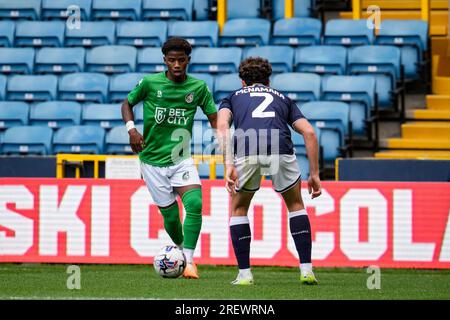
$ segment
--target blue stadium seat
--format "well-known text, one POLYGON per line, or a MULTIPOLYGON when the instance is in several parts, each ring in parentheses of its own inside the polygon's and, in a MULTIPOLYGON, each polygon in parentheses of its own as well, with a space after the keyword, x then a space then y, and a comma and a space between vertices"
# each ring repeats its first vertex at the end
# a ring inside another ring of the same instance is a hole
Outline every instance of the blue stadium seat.
MULTIPOLYGON (((129 135, 124 125, 120 125, 112 128, 107 132, 105 140, 105 154, 125 154, 130 155, 134 153, 131 148, 129 139, 129 135)), ((143 135, 143 125, 136 125, 136 129, 143 135)))
POLYGON ((136 21, 129 21, 117 23, 117 44, 122 45, 131 45, 137 47, 149 46, 154 47, 161 47, 166 40, 167 36, 167 22, 163 21, 150 21, 146 22, 136 21))
POLYGON ((205 145, 204 137, 206 132, 207 128, 203 123, 202 121, 194 121, 192 130, 191 147, 191 153, 194 154, 203 154, 205 145))
POLYGON ((348 70, 349 74, 357 75, 360 74, 372 74, 376 79, 376 90, 378 97, 379 106, 384 108, 393 106, 393 95, 392 91, 396 88, 396 84, 400 77, 401 53, 399 48, 392 46, 360 46, 350 49, 348 60, 348 70))
POLYGON ((345 47, 335 46, 325 46, 316 46, 297 48, 295 56, 295 71, 300 72, 309 72, 321 74, 335 74, 339 75, 346 74, 347 50, 345 47))
POLYGON ((271 43, 275 45, 307 46, 320 44, 322 28, 322 23, 320 20, 312 18, 292 18, 288 19, 281 19, 275 22, 272 36, 271 43))
POLYGON ((85 48, 42 48, 36 52, 35 73, 50 73, 59 74, 66 73, 81 72, 84 70, 85 56, 85 48))
POLYGON ((242 50, 239 48, 197 48, 193 50, 191 61, 189 67, 189 72, 216 73, 231 73, 238 72, 238 70, 242 54, 242 50))
POLYGON ((169 0, 161 1, 147 0, 143 0, 143 6, 142 19, 164 19, 187 20, 192 20, 193 4, 193 0, 169 0))
POLYGON ((230 19, 251 18, 259 18, 261 9, 261 0, 245 0, 245 3, 241 0, 227 0, 226 11, 227 9, 227 19, 232 20, 230 19))
POLYGON ((70 126, 61 128, 55 132, 53 142, 53 154, 62 153, 98 154, 102 154, 104 147, 105 130, 99 126, 82 125, 80 126, 70 126))
POLYGON ((6 95, 6 89, 7 81, 7 77, 3 75, 0 75, 0 100, 4 100, 6 95))
POLYGON ((375 103, 375 78, 371 76, 330 76, 323 79, 323 99, 329 101, 340 101, 348 103, 350 107, 350 119, 352 122, 354 134, 364 134, 366 130, 365 120, 369 118, 371 114, 371 110, 375 103))
POLYGON ((95 73, 75 73, 62 76, 59 81, 59 100, 66 100, 84 102, 96 102, 103 103, 107 101, 108 97, 109 78, 105 74, 95 73))
POLYGON ((287 95, 290 99, 296 102, 302 102, 316 101, 320 99, 321 87, 321 79, 319 75, 310 73, 282 73, 274 76, 272 82, 272 87, 287 95))
POLYGON ((362 45, 369 45, 373 43, 374 39, 374 34, 373 30, 368 28, 366 19, 357 20, 345 19, 332 19, 327 22, 326 27, 324 38, 324 44, 333 45, 353 46, 362 45))
POLYGON ((112 19, 140 20, 141 14, 141 8, 142 4, 141 0, 93 0, 92 9, 93 20, 112 19))
POLYGON ((219 29, 217 22, 213 21, 177 21, 170 24, 168 36, 171 37, 181 37, 186 39, 192 46, 213 47, 217 46, 218 41, 219 29))
POLYGON ((209 5, 209 1, 211 0, 194 0, 193 4, 194 8, 195 15, 195 19, 192 19, 197 21, 208 20, 209 18, 209 10, 210 12, 209 5))
POLYGON ((55 100, 57 96, 58 77, 54 75, 14 75, 9 78, 7 88, 6 100, 19 101, 27 101, 31 102, 36 101, 40 101, 55 100))
POLYGON ((194 121, 199 121, 207 123, 208 122, 208 118, 204 113, 201 108, 197 108, 196 112, 194 116, 194 121))
POLYGON ((195 78, 205 81, 211 93, 212 92, 213 94, 214 90, 214 76, 211 75, 206 73, 189 73, 189 75, 195 78))
POLYGON ((135 124, 143 124, 144 117, 143 116, 143 104, 142 102, 133 107, 133 111, 135 119, 135 124))
POLYGON ((100 126, 105 129, 109 129, 115 126, 119 125, 123 123, 121 112, 121 104, 85 104, 82 109, 82 125, 96 125, 100 126))
POLYGON ((135 72, 136 67, 137 49, 131 46, 111 45, 113 46, 102 46, 96 47, 88 51, 86 55, 86 71, 89 72, 116 73, 135 72))
POLYGON ((128 93, 136 87, 140 80, 144 78, 148 74, 144 73, 127 73, 115 75, 110 78, 109 97, 109 101, 113 103, 118 102, 122 102, 127 97, 128 93))
POLYGON ((30 125, 45 126, 49 127, 53 129, 58 129, 65 126, 79 125, 81 120, 81 106, 79 103, 70 101, 49 101, 31 105, 30 110, 30 125))
POLYGON ((98 21, 94 22, 88 21, 82 23, 83 28, 77 29, 75 28, 71 29, 67 28, 65 36, 65 45, 70 47, 75 46, 82 46, 86 47, 106 45, 110 45, 114 44, 115 40, 115 23, 112 21, 98 21))
POLYGON ((13 40, 14 42, 15 25, 14 21, 0 21, 0 47, 12 47, 14 44, 13 40))
POLYGON ((45 20, 56 19, 60 19, 67 20, 68 16, 78 14, 83 21, 90 20, 91 12, 92 0, 42 0, 42 19, 45 20), (77 8, 77 10, 74 9, 77 8))
MULTIPOLYGON (((311 11, 314 0, 294 0, 294 17, 307 17, 311 16, 311 11)), ((277 20, 285 17, 285 7, 284 9, 285 0, 272 0, 273 10, 273 15, 275 20, 277 20)))
POLYGON ((15 40, 14 42, 16 47, 59 47, 63 46, 64 42, 65 23, 62 21, 21 21, 16 23, 15 40))
POLYGON ((239 73, 233 73, 229 74, 218 75, 215 79, 214 100, 218 102, 229 95, 232 91, 242 88, 242 81, 239 77, 239 73))
POLYGON ((52 139, 53 133, 52 128, 36 126, 16 126, 18 127, 13 127, 6 130, 3 137, 3 142, 0 146, 0 151, 2 154, 13 155, 38 154, 39 155, 48 155, 52 153, 52 139))
POLYGON ((18 19, 39 20, 41 11, 41 0, 0 0, 0 19, 18 19))
POLYGON ((138 51, 137 64, 137 72, 154 73, 163 72, 166 68, 163 58, 163 54, 160 47, 156 48, 145 48, 138 51))
POLYGON ((228 20, 224 25, 222 33, 219 41, 221 46, 260 46, 269 44, 271 24, 269 20, 254 18, 255 19, 247 18, 238 19, 228 20))
POLYGON ((294 49, 288 46, 262 46, 258 47, 253 47, 248 49, 244 54, 244 58, 251 57, 262 57, 266 59, 271 63, 272 67, 272 72, 274 73, 291 72, 294 60, 294 49))
POLYGON ((405 72, 405 77, 408 79, 418 79, 419 68, 418 64, 422 61, 424 52, 428 50, 428 23, 421 20, 391 20, 387 19, 382 21, 381 28, 377 37, 374 43, 381 45, 393 45, 401 48, 401 59, 405 72))
POLYGON ((323 147, 323 159, 326 164, 333 164, 335 159, 341 155, 340 148, 344 147, 345 143, 345 136, 348 131, 349 107, 346 103, 340 102, 328 102, 318 101, 316 102, 309 102, 302 105, 300 109, 307 119, 313 124, 318 134, 319 145, 323 147))
POLYGON ((0 104, 0 130, 6 129, 11 127, 18 126, 27 125, 29 120, 29 105, 23 102, 2 101, 0 104))
POLYGON ((3 74, 19 73, 22 74, 29 74, 33 72, 34 61, 35 55, 35 50, 32 48, 0 48, 0 69, 3 74))

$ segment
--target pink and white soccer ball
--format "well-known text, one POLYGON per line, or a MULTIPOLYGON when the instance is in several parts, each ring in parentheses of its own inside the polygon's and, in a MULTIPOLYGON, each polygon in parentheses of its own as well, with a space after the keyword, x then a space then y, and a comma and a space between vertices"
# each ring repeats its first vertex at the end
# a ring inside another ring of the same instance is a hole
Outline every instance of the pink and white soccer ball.
POLYGON ((177 278, 182 275, 185 269, 186 265, 186 259, 184 254, 182 250, 176 246, 171 245, 167 245, 160 249, 158 253, 154 256, 154 267, 157 274, 165 278, 177 278))

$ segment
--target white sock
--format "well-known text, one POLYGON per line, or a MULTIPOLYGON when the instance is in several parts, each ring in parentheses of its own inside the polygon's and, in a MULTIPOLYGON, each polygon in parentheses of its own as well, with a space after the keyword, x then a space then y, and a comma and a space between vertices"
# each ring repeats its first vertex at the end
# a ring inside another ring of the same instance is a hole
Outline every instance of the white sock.
POLYGON ((300 265, 300 269, 301 273, 308 272, 312 271, 312 263, 303 263, 301 264, 300 265))
POLYGON ((242 277, 246 278, 251 277, 252 277, 251 269, 249 268, 247 269, 239 269, 239 276, 242 277))
POLYGON ((192 263, 193 259, 194 251, 194 249, 191 249, 183 248, 183 253, 185 254, 187 263, 192 263))

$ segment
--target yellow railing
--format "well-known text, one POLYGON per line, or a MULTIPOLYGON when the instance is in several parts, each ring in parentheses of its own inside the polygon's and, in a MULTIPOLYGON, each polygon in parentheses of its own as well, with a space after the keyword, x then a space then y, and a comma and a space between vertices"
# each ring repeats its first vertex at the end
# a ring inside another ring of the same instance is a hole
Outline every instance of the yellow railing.
MULTIPOLYGON (((430 1, 432 0, 418 0, 420 4, 421 15, 421 19, 425 21, 429 21, 430 19, 430 1)), ((361 19, 362 4, 362 0, 352 0, 353 15, 353 19, 361 19)), ((376 1, 372 1, 375 2, 372 4, 376 5, 376 1)))

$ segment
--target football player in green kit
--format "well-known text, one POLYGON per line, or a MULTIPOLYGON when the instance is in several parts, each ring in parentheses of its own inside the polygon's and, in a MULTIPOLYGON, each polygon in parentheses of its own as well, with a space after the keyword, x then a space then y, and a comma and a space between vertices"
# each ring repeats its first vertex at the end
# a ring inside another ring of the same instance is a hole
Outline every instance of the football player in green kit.
POLYGON ((190 76, 186 72, 190 59, 192 48, 187 40, 180 38, 170 38, 164 44, 162 48, 167 71, 145 76, 129 94, 122 104, 122 116, 130 137, 130 144, 133 151, 139 154, 142 174, 153 200, 157 204, 164 219, 164 227, 170 237, 176 245, 183 249, 188 264, 183 274, 184 278, 199 279, 196 266, 193 260, 193 256, 200 232, 202 221, 202 195, 200 178, 190 153, 190 143, 194 118, 198 105, 207 116, 212 128, 216 129, 217 111, 213 98, 205 82, 190 76), (142 100, 144 108, 144 131, 142 135, 135 129, 132 108, 142 100), (180 196, 186 212, 186 216, 183 225, 180 220, 179 209, 176 199, 176 195, 180 196))

